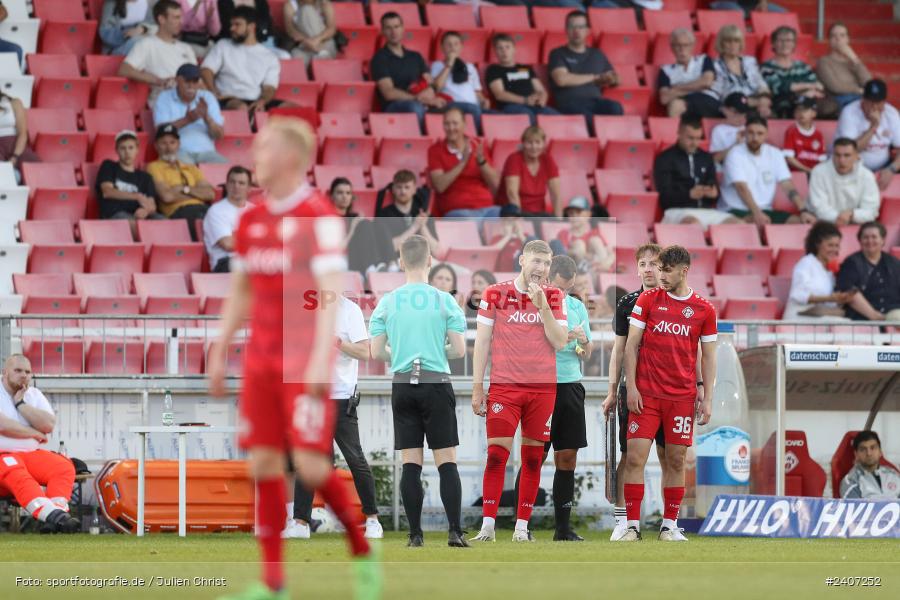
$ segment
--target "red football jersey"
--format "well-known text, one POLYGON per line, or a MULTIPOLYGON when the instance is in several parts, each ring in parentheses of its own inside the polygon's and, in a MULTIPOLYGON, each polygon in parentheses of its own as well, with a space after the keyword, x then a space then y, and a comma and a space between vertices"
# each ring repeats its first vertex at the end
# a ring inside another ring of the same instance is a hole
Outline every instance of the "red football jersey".
POLYGON ((317 289, 317 277, 330 272, 345 270, 347 265, 343 249, 344 226, 329 200, 323 194, 305 184, 276 208, 263 201, 242 214, 235 235, 235 255, 231 261, 231 269, 244 271, 249 275, 253 298, 251 310, 251 333, 246 354, 248 363, 252 361, 262 367, 261 360, 274 369, 283 363, 286 373, 299 369, 295 376, 301 376, 312 346, 310 340, 315 334, 317 309, 322 298, 317 289))
POLYGON ((644 330, 637 363, 636 384, 639 392, 656 398, 678 400, 694 400, 696 396, 696 367, 698 342, 714 342, 717 337, 717 321, 714 307, 708 301, 692 291, 687 297, 677 298, 660 287, 643 292, 639 297, 631 314, 630 323, 644 330))
MULTIPOLYGON (((483 292, 476 322, 492 327, 490 378, 491 383, 537 386, 555 385, 557 380, 556 365, 556 351, 545 336, 543 322, 539 313, 526 292, 519 289, 514 280, 490 285, 483 292)), ((554 317, 563 326, 568 327, 565 294, 556 287, 544 285, 543 288, 554 317)))
POLYGON ((823 134, 814 125, 810 131, 801 131, 795 122, 786 130, 783 149, 785 157, 794 157, 806 167, 813 168, 822 161, 828 159, 823 134))

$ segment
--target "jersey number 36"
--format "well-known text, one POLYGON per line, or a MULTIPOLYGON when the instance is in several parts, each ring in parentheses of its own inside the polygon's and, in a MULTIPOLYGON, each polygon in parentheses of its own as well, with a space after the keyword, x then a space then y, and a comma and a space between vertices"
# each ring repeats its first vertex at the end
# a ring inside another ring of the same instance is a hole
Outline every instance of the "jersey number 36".
POLYGON ((674 418, 674 422, 673 433, 680 433, 689 434, 691 431, 692 421, 692 417, 686 417, 676 416, 674 418))

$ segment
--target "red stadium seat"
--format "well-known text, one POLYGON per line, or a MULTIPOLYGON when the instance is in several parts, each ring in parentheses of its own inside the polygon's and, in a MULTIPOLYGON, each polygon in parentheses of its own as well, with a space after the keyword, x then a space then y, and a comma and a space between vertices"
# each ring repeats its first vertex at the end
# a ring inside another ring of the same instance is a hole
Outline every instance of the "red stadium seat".
POLYGON ((795 248, 783 247, 777 251, 773 273, 779 276, 792 276, 794 268, 799 260, 806 254, 805 249, 801 248, 795 248))
POLYGON ((44 23, 42 29, 40 47, 40 54, 71 54, 81 57, 93 53, 98 41, 97 34, 97 21, 85 21, 78 22, 54 21, 50 20, 44 23))
POLYGON ((746 30, 743 11, 723 10, 698 10, 697 15, 698 27, 699 31, 715 36, 721 28, 726 25, 737 25, 742 31, 746 30))
POLYGON ((758 275, 764 279, 772 272, 773 252, 771 248, 723 248, 719 265, 719 273, 726 275, 758 275))
POLYGON ((348 41, 341 54, 341 58, 346 59, 355 59, 363 61, 370 61, 376 49, 376 43, 379 35, 378 30, 370 26, 341 27, 341 29, 348 41))
POLYGON ((323 138, 334 137, 360 137, 365 136, 365 132, 360 115, 351 113, 332 113, 324 112, 320 114, 320 121, 317 131, 321 145, 323 138))
POLYGON ((770 275, 767 280, 767 284, 770 296, 777 300, 778 306, 778 318, 780 318, 783 312, 789 296, 792 279, 791 275, 784 276, 774 275, 770 275))
POLYGON ((327 112, 346 112, 357 113, 365 117, 371 112, 375 95, 375 83, 369 82, 357 82, 355 83, 329 83, 325 85, 322 100, 322 111, 327 112))
POLYGON ((594 180, 600 202, 605 204, 607 196, 611 193, 618 193, 622 194, 635 193, 643 193, 647 191, 642 174, 639 170, 633 169, 599 169, 594 172, 594 180))
POLYGON ((651 192, 641 194, 610 194, 606 200, 606 207, 611 217, 615 218, 619 223, 641 223, 649 230, 655 221, 658 210, 658 194, 651 192))
POLYGON ((35 220, 58 219, 65 219, 74 225, 79 220, 85 217, 88 202, 89 190, 83 187, 75 187, 71 188, 36 188, 30 200, 30 218, 35 220))
POLYGON ((147 246, 154 244, 177 243, 191 243, 191 239, 186 220, 180 219, 174 219, 170 220, 138 220, 136 223, 138 240, 142 242, 147 246))
POLYGON ((67 108, 31 108, 26 110, 26 117, 29 142, 34 146, 38 134, 45 133, 68 134, 78 132, 78 116, 75 110, 67 108))
POLYGON ((740 298, 765 298, 766 296, 762 283, 763 279, 757 275, 714 275, 713 280, 715 295, 720 298, 727 300, 733 297, 740 298))
POLYGON ((778 318, 778 301, 774 298, 754 298, 748 299, 736 297, 731 297, 728 300, 721 318, 725 319, 746 320, 774 320, 778 318))
POLYGON ((15 293, 26 297, 33 296, 62 296, 72 294, 73 288, 72 275, 65 273, 27 274, 23 273, 13 273, 12 277, 15 293))
MULTIPOLYGON (((443 114, 427 113, 425 119, 426 136, 434 140, 441 139, 445 137, 443 129, 443 114)), ((478 137, 473 116, 470 114, 466 114, 464 119, 465 125, 465 134, 472 138, 478 137)))
POLYGON ((70 54, 28 54, 27 57, 28 72, 37 78, 49 77, 52 78, 79 78, 81 75, 77 57, 70 54))
POLYGON ((660 10, 658 11, 650 10, 643 13, 645 30, 652 36, 662 34, 667 36, 674 30, 678 28, 685 28, 689 30, 693 30, 693 26, 690 11, 684 10, 660 10))
POLYGON ((110 55, 90 54, 85 57, 86 76, 95 83, 102 77, 116 77, 121 64, 124 60, 124 56, 110 55))
MULTIPOLYGON (((403 43, 404 48, 415 51, 421 54, 426 61, 430 63, 429 58, 432 54, 432 44, 435 31, 428 27, 422 26, 405 27, 403 43)), ((379 48, 384 45, 385 40, 380 37, 377 44, 379 48)))
POLYGON ((895 226, 900 224, 900 198, 892 197, 883 197, 882 202, 879 220, 887 226, 895 226))
POLYGON ((26 185, 33 186, 37 185, 59 187, 77 187, 77 182, 75 176, 74 166, 71 162, 43 163, 32 162, 22 164, 22 168, 23 180, 26 185))
POLYGON ((608 99, 617 101, 621 104, 626 115, 636 115, 643 119, 647 118, 654 92, 650 88, 640 87, 633 88, 621 87, 617 87, 604 90, 604 97, 608 99))
POLYGON ((89 141, 88 134, 83 132, 51 132, 47 131, 38 134, 33 147, 35 151, 42 160, 50 162, 56 162, 70 160, 76 160, 81 163, 87 158, 88 154, 89 141))
POLYGON ((598 140, 588 139, 569 139, 557 138, 551 141, 548 152, 553 158, 560 169, 580 170, 590 173, 597 167, 600 150, 598 140))
MULTIPOLYGON (((690 269, 692 280, 701 280, 705 286, 711 281, 716 272, 718 257, 718 250, 703 245, 694 247, 688 246, 686 247, 690 254, 691 258, 691 265, 690 269)), ((663 246, 668 245, 660 243, 663 246)))
POLYGON ((531 25, 529 20, 528 9, 526 6, 491 6, 481 5, 479 9, 482 27, 487 30, 506 33, 509 28, 524 30, 530 29, 531 25))
POLYGON ((183 277, 175 273, 135 273, 133 277, 135 293, 143 299, 153 296, 188 296, 187 280, 183 277))
MULTIPOLYGON (((516 48, 516 61, 522 64, 533 65, 541 61, 541 44, 543 37, 542 32, 531 29, 526 29, 510 26, 510 28, 498 29, 494 33, 505 33, 513 38, 516 48)), ((492 43, 488 49, 488 64, 493 64, 498 62, 492 43)), ((496 9, 519 8, 521 7, 491 7, 496 9)))
POLYGON ((252 131, 250 125, 247 112, 242 110, 222 110, 222 114, 224 121, 224 131, 225 135, 252 135, 252 131))
POLYGON ((830 152, 832 148, 836 135, 837 129, 837 121, 829 120, 816 120, 816 127, 823 135, 827 151, 830 152))
MULTIPOLYGON (((572 139, 586 139, 590 137, 587 128, 583 115, 538 115, 538 125, 543 129, 550 140, 555 138, 572 139)), ((521 133, 516 138, 520 137, 521 133)))
POLYGON ((559 169, 560 183, 560 196, 562 200, 563 206, 567 205, 569 200, 576 196, 584 196, 593 205, 593 198, 585 172, 580 170, 573 170, 559 169))
MULTIPOLYGON (((177 346, 177 358, 173 355, 176 371, 179 375, 198 375, 204 372, 205 355, 203 342, 199 340, 180 340, 177 346)), ((168 373, 169 346, 167 341, 161 340, 151 340, 147 345, 146 368, 146 374, 164 374, 168 373)), ((334 3, 337 6, 345 3, 334 3)))
POLYGON ((146 84, 119 77, 101 77, 97 85, 95 108, 118 109, 128 109, 134 114, 138 114, 145 108, 149 94, 149 88, 146 84))
POLYGON ((637 33, 639 29, 634 9, 628 8, 619 8, 615 9, 601 8, 589 8, 588 12, 592 34, 596 37, 603 33, 609 32, 622 33, 637 33))
POLYGON ((105 133, 116 134, 120 131, 130 129, 135 130, 135 117, 133 112, 127 109, 99 109, 93 108, 84 110, 83 117, 85 129, 91 136, 101 133, 105 133))
POLYGON ((31 363, 33 371, 38 374, 44 374, 49 375, 83 373, 84 348, 82 340, 62 339, 45 337, 38 339, 23 339, 24 353, 31 363))
MULTIPOLYGON (((140 314, 140 299, 133 295, 124 295, 120 296, 91 296, 83 297, 84 307, 83 314, 114 315, 135 315, 140 314)), ((107 319, 101 320, 83 319, 82 323, 87 327, 130 327, 135 325, 135 319, 107 319)))
MULTIPOLYGON (((780 210, 796 215, 799 211, 796 205, 790 201, 782 187, 780 185, 776 187, 776 194, 773 203, 773 209, 780 210)), ((808 177, 805 172, 797 171, 792 171, 791 176, 794 185, 801 197, 808 198, 808 177)))
POLYGON ((144 370, 144 343, 140 341, 104 340, 92 340, 89 346, 86 363, 86 373, 91 374, 113 375, 118 374, 129 375, 142 374, 144 370))
POLYGON ((698 224, 678 224, 656 223, 653 228, 657 242, 660 246, 679 245, 688 248, 697 248, 706 247, 706 242, 703 227, 698 224))
POLYGON ((619 85, 626 88, 646 87, 641 81, 638 72, 638 65, 622 65, 616 68, 616 73, 619 79, 619 85))
POLYGON ((795 122, 790 119, 768 119, 767 137, 766 142, 778 148, 784 148, 785 131, 795 122))
POLYGON ((377 196, 377 191, 369 189, 364 189, 358 190, 353 190, 354 196, 354 200, 353 209, 361 215, 367 218, 373 218, 375 215, 375 207, 377 196))
POLYGON ((447 5, 427 4, 425 7, 425 12, 427 23, 432 29, 445 30, 473 29, 478 27, 471 7, 466 5, 447 5))
POLYGON ((482 269, 493 271, 496 265, 501 249, 497 248, 475 247, 465 247, 461 245, 454 244, 448 251, 446 255, 443 259, 446 262, 463 267, 471 271, 482 269))
POLYGON ((533 6, 531 10, 535 28, 539 30, 559 32, 566 32, 566 17, 573 9, 565 7, 551 7, 533 6))
POLYGON ((523 131, 531 124, 527 115, 494 115, 486 114, 482 116, 482 122, 484 137, 488 140, 502 139, 511 140, 520 140, 523 131))
MULTIPOLYGON (((376 190, 382 189, 386 186, 391 184, 396 169, 392 167, 381 167, 376 165, 371 168, 372 187, 376 190)), ((390 194, 389 193, 385 200, 385 206, 389 203, 390 194)), ((354 186, 355 189, 358 186, 354 186)))
MULTIPOLYGON (((288 101, 301 107, 308 107, 314 109, 318 108, 321 84, 313 82, 301 83, 289 83, 281 82, 276 92, 276 98, 281 100, 288 101)), ((257 129, 261 128, 260 119, 269 116, 265 113, 256 115, 257 125, 257 129)))
POLYGON ((710 239, 713 246, 720 248, 757 248, 762 246, 759 239, 759 235, 757 227, 753 224, 722 224, 718 225, 711 225, 709 228, 710 239))
POLYGON ((130 285, 131 277, 115 273, 77 273, 72 276, 74 283, 75 294, 83 298, 90 297, 112 297, 127 296, 130 292, 130 285))
POLYGON ((73 2, 70 0, 33 0, 32 3, 35 17, 44 20, 70 21, 74 22, 86 20, 84 5, 79 2, 73 2))
POLYGON ((370 3, 370 8, 373 26, 380 28, 380 21, 382 16, 388 12, 396 12, 401 18, 405 27, 409 27, 414 26, 419 27, 423 26, 417 4, 395 3, 379 3, 374 1, 370 3))
MULTIPOLYGON (((456 31, 462 36, 463 45, 460 56, 465 61, 478 65, 484 63, 487 49, 490 44, 490 31, 486 29, 477 28, 475 29, 463 29, 456 31)), ((444 56, 438 50, 437 55, 439 59, 444 56)), ((438 36, 438 43, 440 38, 438 36)))
POLYGON ((791 27, 796 31, 801 31, 798 15, 794 13, 761 12, 755 11, 750 14, 750 20, 753 31, 757 36, 768 36, 776 29, 781 26, 786 26, 791 27))
POLYGON ((237 135, 233 135, 225 134, 216 144, 216 149, 222 155, 232 164, 253 164, 252 151, 253 134, 237 135))
POLYGON ((678 134, 679 121, 677 118, 665 117, 658 117, 650 116, 648 119, 648 126, 650 134, 650 138, 658 143, 660 148, 666 148, 676 143, 678 134))
POLYGON ((56 78, 44 77, 37 83, 35 105, 42 108, 62 108, 71 109, 80 112, 90 106, 91 84, 89 79, 80 77, 66 78, 56 78))
POLYGON ((448 242, 452 241, 453 245, 461 246, 470 248, 475 247, 482 246, 481 238, 478 229, 478 223, 471 220, 447 218, 445 219, 437 220, 435 224, 438 239, 448 242))
POLYGON ((344 58, 340 59, 319 59, 313 60, 311 68, 314 81, 325 83, 343 83, 360 82, 364 81, 363 72, 363 63, 361 59, 344 58))
POLYGON ((326 138, 323 148, 321 163, 331 165, 354 165, 364 168, 368 167, 374 162, 375 152, 375 139, 366 135, 356 137, 344 137, 326 138))
POLYGON ((501 170, 505 164, 509 156, 519 150, 521 145, 519 140, 511 140, 497 139, 491 146, 491 162, 496 169, 501 170))
POLYGON ((84 271, 85 255, 85 248, 82 244, 58 243, 48 244, 36 244, 31 247, 28 272, 33 273, 72 273, 84 271))
POLYGON ((346 165, 316 165, 313 170, 316 186, 323 190, 329 189, 333 180, 339 177, 344 177, 350 180, 352 187, 356 189, 367 187, 365 174, 363 173, 364 167, 360 166, 346 165))
POLYGON ((304 83, 309 81, 309 78, 305 61, 299 58, 293 59, 280 59, 280 68, 279 83, 304 83))
POLYGON ((776 250, 784 248, 799 249, 804 249, 804 240, 811 226, 807 224, 780 224, 782 225, 769 224, 764 227, 764 233, 766 240, 766 245, 776 250))
POLYGON ((378 165, 394 167, 398 169, 402 168, 411 170, 417 174, 425 171, 427 167, 428 151, 431 144, 429 139, 420 137, 404 138, 391 137, 382 140, 378 154, 378 165))
POLYGON ((231 283, 231 279, 230 275, 223 273, 195 273, 190 274, 191 286, 195 295, 200 296, 204 303, 210 298, 223 298, 227 297, 230 291, 231 283))
MULTIPOLYGON (((839 262, 842 262, 847 256, 860 250, 860 246, 857 236, 860 225, 848 225, 838 226, 842 235, 839 262)), ((893 233, 889 231, 886 245, 890 247, 893 233)))
MULTIPOLYGON (((540 64, 548 64, 549 60, 549 56, 553 49, 567 45, 567 34, 563 31, 551 30, 545 32, 543 37, 540 64)), ((590 39, 586 43, 591 44, 590 39)))
POLYGON ((58 220, 37 220, 21 221, 19 224, 20 235, 23 243, 36 244, 74 243, 73 225, 70 221, 58 220))
MULTIPOLYGON (((144 305, 144 314, 151 315, 167 315, 190 316, 200 314, 200 298, 193 296, 165 297, 160 296, 149 296, 144 305)), ((192 319, 167 319, 163 320, 156 320, 153 324, 165 327, 191 327, 196 326, 196 321, 192 319)))
POLYGON ((125 244, 129 244, 134 242, 131 231, 131 227, 126 220, 82 220, 78 224, 82 242, 89 246, 100 244, 109 244, 114 245, 125 244))
POLYGON ((612 140, 607 144, 603 162, 604 169, 632 169, 637 170, 645 177, 650 176, 656 151, 656 144, 652 141, 624 141, 612 140))
POLYGON ((601 147, 605 148, 608 141, 613 140, 623 140, 632 141, 645 139, 643 124, 640 117, 631 115, 625 116, 598 116, 593 116, 593 123, 595 134, 600 143, 601 147))
POLYGON ((642 65, 647 62, 649 39, 647 32, 627 33, 604 32, 600 37, 597 47, 602 50, 612 64, 642 65))
POLYGON ((421 137, 421 133, 416 115, 412 113, 371 113, 369 116, 369 123, 372 136, 378 140, 385 138, 408 138, 421 137))
POLYGON ((332 6, 336 27, 341 28, 349 26, 366 26, 366 21, 363 3, 347 2, 334 2, 332 6))
POLYGON ((370 272, 368 275, 369 287, 376 296, 380 296, 386 293, 394 290, 400 287, 406 283, 405 273, 396 272, 370 272))
POLYGON ((613 270, 618 273, 622 273, 633 272, 635 268, 635 255, 637 246, 632 246, 618 245, 614 247, 615 259, 613 267, 613 270))

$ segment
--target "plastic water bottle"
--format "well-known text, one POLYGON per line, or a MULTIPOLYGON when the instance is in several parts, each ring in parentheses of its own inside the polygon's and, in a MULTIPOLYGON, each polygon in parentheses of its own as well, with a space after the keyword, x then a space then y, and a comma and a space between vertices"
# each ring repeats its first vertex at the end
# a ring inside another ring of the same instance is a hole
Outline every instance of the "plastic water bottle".
POLYGON ((59 455, 66 457, 68 457, 68 455, 67 450, 65 446, 64 441, 61 440, 59 443, 58 452, 59 455))
POLYGON ((749 485, 751 454, 751 442, 749 433, 748 400, 744 375, 734 343, 734 325, 730 323, 719 323, 716 349, 717 373, 711 406, 712 414, 710 422, 696 430, 695 448, 696 456, 696 496, 695 511, 697 517, 704 517, 717 494, 745 494, 749 492, 749 485))
POLYGON ((96 507, 94 508, 92 517, 89 528, 89 535, 100 535, 100 522, 96 507))
POLYGON ((162 426, 172 426, 174 423, 173 402, 171 392, 167 389, 164 394, 164 403, 162 415, 162 426))

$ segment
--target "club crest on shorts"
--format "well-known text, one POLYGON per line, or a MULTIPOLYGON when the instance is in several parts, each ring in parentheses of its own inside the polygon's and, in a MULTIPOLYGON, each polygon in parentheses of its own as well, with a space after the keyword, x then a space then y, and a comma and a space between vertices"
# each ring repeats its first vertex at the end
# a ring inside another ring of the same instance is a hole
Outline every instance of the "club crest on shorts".
POLYGON ((639 426, 640 425, 636 422, 632 422, 629 426, 629 432, 633 434, 634 433, 638 430, 639 426))
POLYGON ((694 310, 690 307, 685 307, 682 312, 682 314, 685 318, 689 318, 693 316, 695 314, 694 310))
POLYGON ((491 404, 491 411, 496 414, 501 412, 504 408, 503 405, 497 402, 495 402, 491 404))

